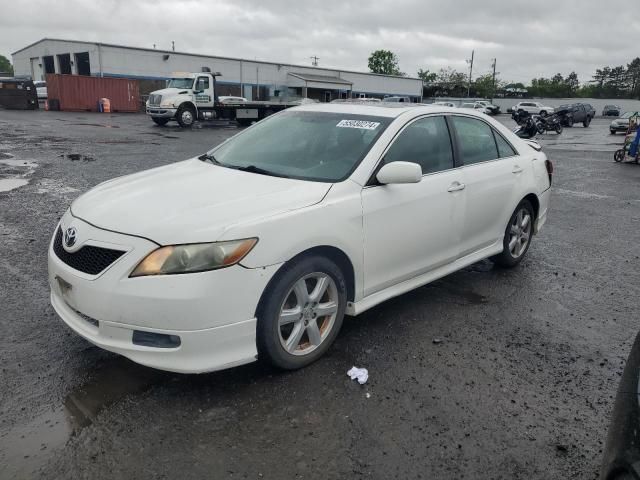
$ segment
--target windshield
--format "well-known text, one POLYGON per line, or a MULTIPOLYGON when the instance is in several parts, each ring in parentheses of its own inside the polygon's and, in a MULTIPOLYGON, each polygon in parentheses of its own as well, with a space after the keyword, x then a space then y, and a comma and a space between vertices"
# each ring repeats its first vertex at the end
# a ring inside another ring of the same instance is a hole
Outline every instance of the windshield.
POLYGON ((192 88, 192 87, 194 80, 193 78, 175 78, 170 80, 168 85, 167 88, 171 88, 188 89, 192 88))
POLYGON ((345 180, 361 161, 390 122, 391 118, 339 113, 292 111, 286 111, 260 122, 253 127, 231 139, 209 153, 220 165, 261 173, 306 180, 329 182, 335 182, 345 180))
POLYGON ((629 118, 636 115, 638 113, 636 112, 625 112, 625 113, 621 115, 621 118, 629 118))

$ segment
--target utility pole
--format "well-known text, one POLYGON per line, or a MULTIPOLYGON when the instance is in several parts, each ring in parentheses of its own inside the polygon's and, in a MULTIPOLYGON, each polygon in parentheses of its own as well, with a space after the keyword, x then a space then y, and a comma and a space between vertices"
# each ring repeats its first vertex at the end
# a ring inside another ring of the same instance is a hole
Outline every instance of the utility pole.
POLYGON ((469 80, 468 85, 467 99, 468 98, 470 97, 470 89, 472 80, 472 76, 474 59, 474 50, 472 50, 472 54, 471 59, 466 61, 470 64, 469 80))
POLYGON ((317 67, 318 65, 318 63, 319 57, 318 57, 314 55, 314 56, 309 57, 312 59, 312 66, 317 67))
POLYGON ((496 67, 497 59, 495 58, 494 57, 492 66, 493 70, 491 100, 491 102, 493 102, 495 94, 496 84, 496 67))
POLYGON ((172 51, 175 51, 175 41, 172 41, 172 51))

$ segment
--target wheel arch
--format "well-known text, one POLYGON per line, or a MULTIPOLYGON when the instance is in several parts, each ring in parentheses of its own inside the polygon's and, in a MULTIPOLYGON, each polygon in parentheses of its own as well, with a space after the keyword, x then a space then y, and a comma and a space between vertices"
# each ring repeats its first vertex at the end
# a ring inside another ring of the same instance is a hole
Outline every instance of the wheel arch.
POLYGON ((315 255, 322 256, 334 262, 342 272, 345 279, 347 291, 347 302, 353 302, 355 298, 355 270, 352 262, 348 255, 342 250, 336 247, 327 245, 321 245, 309 248, 295 255, 285 262, 274 274, 267 284, 262 293, 256 309, 256 316, 260 312, 268 291, 270 290, 272 286, 279 278, 282 271, 292 264, 304 258, 315 255))
POLYGON ((535 219, 537 220, 539 214, 540 204, 539 200, 537 195, 533 193, 529 193, 520 201, 527 200, 532 206, 534 210, 535 219))
POLYGON ((193 109, 196 113, 197 115, 197 107, 194 102, 193 102, 190 100, 186 100, 180 104, 177 108, 176 113, 177 115, 177 111, 181 108, 188 107, 193 109))

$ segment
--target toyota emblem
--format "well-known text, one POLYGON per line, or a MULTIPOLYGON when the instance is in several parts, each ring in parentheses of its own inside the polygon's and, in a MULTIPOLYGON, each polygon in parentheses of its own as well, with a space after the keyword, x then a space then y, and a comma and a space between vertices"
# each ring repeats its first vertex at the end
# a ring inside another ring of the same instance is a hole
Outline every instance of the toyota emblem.
POLYGON ((64 243, 67 248, 69 248, 73 247, 76 243, 77 239, 77 232, 75 227, 70 227, 68 228, 67 228, 64 234, 64 243))

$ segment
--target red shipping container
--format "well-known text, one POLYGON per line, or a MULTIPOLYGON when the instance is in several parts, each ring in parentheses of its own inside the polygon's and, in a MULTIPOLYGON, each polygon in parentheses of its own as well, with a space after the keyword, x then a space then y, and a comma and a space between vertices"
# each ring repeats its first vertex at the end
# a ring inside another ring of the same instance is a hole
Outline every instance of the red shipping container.
POLYGON ((48 100, 59 99, 60 110, 67 111, 98 111, 98 103, 101 98, 109 98, 112 112, 138 112, 140 108, 139 84, 137 80, 114 78, 104 78, 76 75, 46 74, 48 100))

